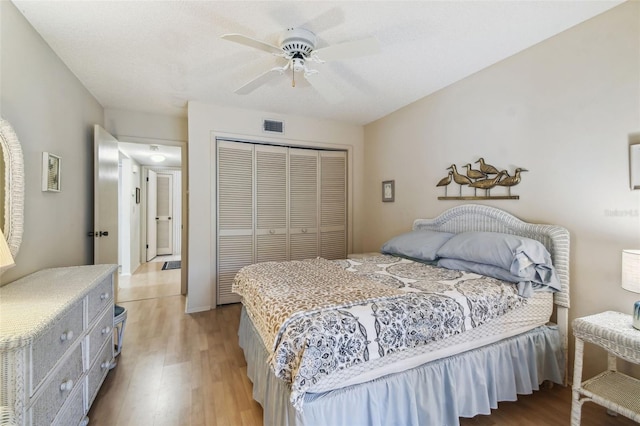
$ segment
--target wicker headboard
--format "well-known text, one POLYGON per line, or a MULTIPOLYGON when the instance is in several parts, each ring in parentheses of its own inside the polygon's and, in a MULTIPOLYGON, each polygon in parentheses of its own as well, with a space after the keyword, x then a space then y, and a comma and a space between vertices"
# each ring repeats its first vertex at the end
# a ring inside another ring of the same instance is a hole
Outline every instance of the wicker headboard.
POLYGON ((504 211, 496 208, 482 205, 462 205, 449 209, 433 219, 415 219, 413 226, 413 230, 432 230, 456 233, 472 231, 497 232, 517 235, 537 240, 544 244, 551 255, 562 289, 554 294, 554 303, 565 308, 570 308, 569 277, 570 237, 567 229, 560 226, 527 223, 504 211))

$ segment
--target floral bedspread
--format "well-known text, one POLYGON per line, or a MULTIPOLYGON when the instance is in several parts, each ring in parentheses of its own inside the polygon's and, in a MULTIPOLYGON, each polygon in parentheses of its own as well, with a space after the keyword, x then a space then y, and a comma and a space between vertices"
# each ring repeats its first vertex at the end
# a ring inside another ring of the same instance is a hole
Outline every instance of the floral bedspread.
POLYGON ((301 410, 304 393, 321 378, 341 369, 454 335, 483 324, 525 303, 525 299, 519 296, 513 284, 474 274, 440 268, 386 255, 380 255, 361 259, 330 261, 318 258, 304 261, 259 263, 243 268, 234 279, 233 291, 241 295, 248 314, 267 348, 273 351, 270 360, 275 375, 290 385, 292 404, 301 410))

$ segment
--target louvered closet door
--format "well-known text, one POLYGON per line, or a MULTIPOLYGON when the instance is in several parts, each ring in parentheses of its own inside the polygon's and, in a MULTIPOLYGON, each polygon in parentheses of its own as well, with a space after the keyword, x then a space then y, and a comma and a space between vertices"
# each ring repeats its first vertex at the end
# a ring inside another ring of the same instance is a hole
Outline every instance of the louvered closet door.
POLYGON ((288 210, 287 199, 287 147, 255 145, 256 179, 255 178, 256 195, 256 262, 277 261, 288 261, 287 232, 287 214, 288 210))
POLYGON ((218 304, 234 303, 240 301, 240 297, 236 294, 231 292, 232 283, 235 275, 241 267, 254 263, 253 206, 253 145, 226 141, 218 141, 218 251, 217 274, 218 304))
POLYGON ((299 260, 318 257, 319 253, 318 246, 318 207, 319 203, 318 190, 318 151, 289 148, 289 175, 290 189, 289 193, 290 211, 289 235, 290 253, 290 260, 299 260))
POLYGON ((347 244, 346 231, 346 215, 347 211, 346 194, 346 152, 338 152, 322 151, 320 155, 321 194, 320 201, 320 256, 327 259, 346 259, 346 248, 347 244))

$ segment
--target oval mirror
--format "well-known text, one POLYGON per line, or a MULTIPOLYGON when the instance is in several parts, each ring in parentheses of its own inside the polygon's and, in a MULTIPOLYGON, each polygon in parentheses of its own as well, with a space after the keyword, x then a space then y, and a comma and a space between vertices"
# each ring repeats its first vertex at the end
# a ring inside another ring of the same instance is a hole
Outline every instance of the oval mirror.
POLYGON ((24 184, 24 170, 22 150, 17 136, 9 122, 0 117, 0 151, 2 152, 0 170, 1 175, 0 182, 3 188, 0 192, 0 202, 4 207, 1 211, 0 225, 14 260, 19 249, 22 238, 23 226, 24 184))

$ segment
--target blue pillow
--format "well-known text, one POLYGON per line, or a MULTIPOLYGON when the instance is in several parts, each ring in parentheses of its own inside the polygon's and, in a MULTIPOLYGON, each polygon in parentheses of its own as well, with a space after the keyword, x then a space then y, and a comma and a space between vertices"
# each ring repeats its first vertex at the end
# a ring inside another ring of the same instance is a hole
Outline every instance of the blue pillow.
POLYGON ((505 281, 517 283, 523 280, 519 277, 512 274, 508 271, 497 266, 457 259, 445 258, 439 258, 437 264, 437 266, 449 269, 471 272, 505 281))
POLYGON ((437 261, 437 266, 449 269, 471 272, 509 282, 517 283, 518 295, 525 297, 531 297, 535 290, 542 291, 559 291, 561 288, 561 284, 554 274, 552 279, 546 284, 539 283, 518 277, 506 270, 496 266, 457 259, 441 258, 437 261))
POLYGON ((426 230, 408 232, 397 236, 384 243, 380 251, 384 253, 421 261, 434 261, 438 258, 436 254, 443 244, 456 234, 426 230))
POLYGON ((450 258, 496 266, 505 270, 511 274, 522 279, 544 284, 557 280, 550 255, 542 243, 538 241, 524 237, 508 234, 489 232, 467 232, 457 234, 446 242, 437 252, 437 256, 441 258, 450 258))

